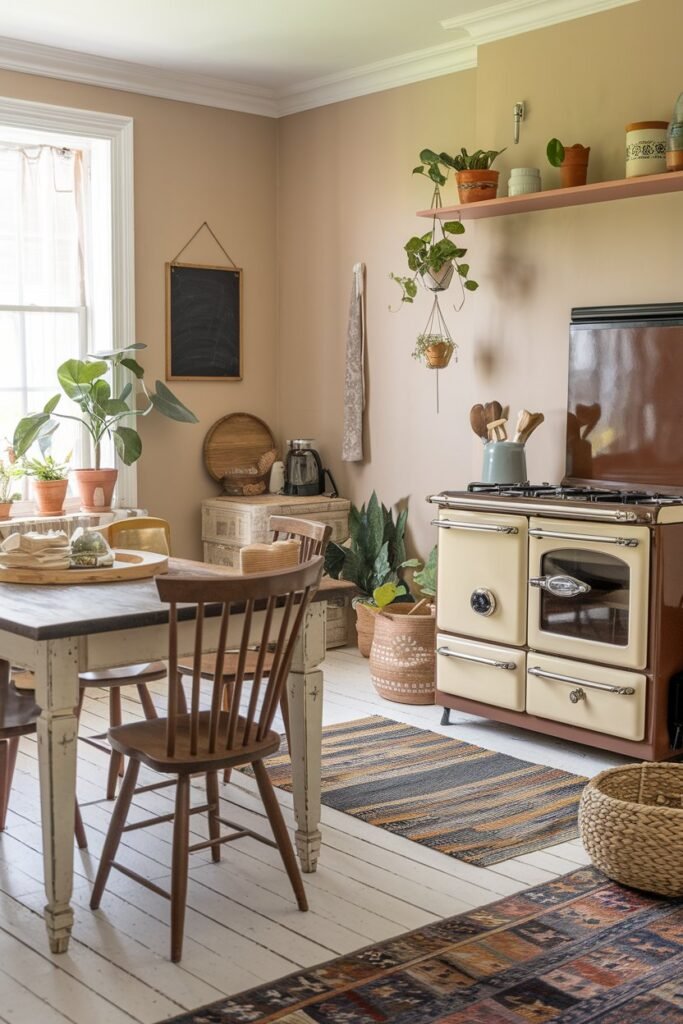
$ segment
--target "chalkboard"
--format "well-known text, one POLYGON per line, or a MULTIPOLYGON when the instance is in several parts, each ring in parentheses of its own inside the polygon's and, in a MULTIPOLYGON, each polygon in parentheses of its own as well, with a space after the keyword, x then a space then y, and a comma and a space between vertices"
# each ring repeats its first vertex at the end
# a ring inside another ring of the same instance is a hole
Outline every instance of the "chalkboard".
POLYGON ((166 379, 171 380, 242 380, 241 312, 241 270, 237 268, 213 267, 174 263, 168 263, 166 267, 166 379))

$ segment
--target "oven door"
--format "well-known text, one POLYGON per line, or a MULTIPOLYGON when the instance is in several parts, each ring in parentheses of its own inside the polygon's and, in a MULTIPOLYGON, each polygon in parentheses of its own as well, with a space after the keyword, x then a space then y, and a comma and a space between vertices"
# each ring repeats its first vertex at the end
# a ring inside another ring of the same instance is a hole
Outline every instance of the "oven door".
POLYGON ((522 646, 526 638, 527 520, 526 516, 504 515, 443 509, 438 520, 438 572, 437 621, 439 630, 465 635, 490 642, 522 646))
POLYGON ((647 645, 650 538, 649 528, 531 518, 529 530, 529 608, 528 641, 530 648, 635 669, 644 669, 647 659, 647 645))

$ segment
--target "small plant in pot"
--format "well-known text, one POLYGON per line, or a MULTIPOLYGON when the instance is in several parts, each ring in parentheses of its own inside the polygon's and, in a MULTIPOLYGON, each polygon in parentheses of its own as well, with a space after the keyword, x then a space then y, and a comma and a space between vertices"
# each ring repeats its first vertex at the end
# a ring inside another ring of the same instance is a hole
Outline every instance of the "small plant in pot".
POLYGON ((424 333, 418 335, 412 357, 417 360, 423 361, 428 368, 441 369, 447 367, 457 347, 450 337, 440 333, 424 333))
POLYGON ((21 493, 16 490, 16 483, 24 474, 22 467, 17 462, 12 448, 7 448, 5 458, 0 457, 0 520, 6 520, 10 518, 12 504, 21 498, 21 493))
POLYGON ((420 157, 421 164, 412 171, 425 174, 434 182, 436 187, 444 186, 450 169, 454 171, 461 204, 496 198, 499 172, 491 169, 493 161, 506 150, 496 151, 492 150, 486 151, 480 149, 470 154, 465 148, 461 148, 460 153, 454 156, 444 152, 438 154, 430 149, 421 150, 420 157))
POLYGON ((70 452, 64 463, 58 463, 49 452, 50 435, 39 440, 41 454, 32 458, 23 457, 22 464, 25 475, 33 479, 32 491, 36 506, 37 514, 43 516, 56 516, 64 513, 64 502, 68 487, 68 477, 70 452))
POLYGON ((360 509, 352 504, 349 518, 350 538, 346 545, 329 543, 324 561, 326 571, 332 578, 349 580, 355 584, 360 592, 353 602, 356 611, 359 648, 364 657, 369 657, 376 616, 380 608, 390 604, 392 612, 400 608, 409 611, 414 601, 401 575, 403 568, 416 567, 421 563, 415 559, 407 559, 404 538, 408 509, 403 509, 394 521, 391 511, 381 504, 374 491, 367 505, 363 504, 360 509))
POLYGON ((154 390, 149 391, 144 382, 144 370, 134 357, 133 351, 145 348, 145 344, 137 343, 124 348, 87 356, 84 360, 71 359, 58 366, 57 375, 63 394, 78 406, 76 413, 55 412, 63 395, 58 394, 48 401, 41 412, 31 414, 20 421, 15 431, 14 446, 17 455, 24 455, 37 440, 53 432, 60 419, 71 419, 82 423, 91 438, 94 452, 94 468, 74 470, 81 497, 81 507, 86 511, 109 511, 118 472, 115 468, 101 468, 101 446, 105 437, 112 439, 117 455, 125 465, 131 465, 141 457, 142 441, 134 427, 123 425, 122 420, 148 415, 155 410, 170 419, 190 423, 198 422, 196 416, 160 381, 156 381, 154 390), (118 394, 114 395, 108 377, 118 377, 124 371, 131 377, 121 388, 118 394), (137 408, 133 382, 137 382, 145 405, 137 408))
POLYGON ((586 184, 590 147, 585 147, 579 144, 565 147, 557 137, 548 141, 546 153, 550 164, 560 169, 561 187, 572 187, 586 184))
POLYGON ((421 236, 412 236, 404 246, 409 268, 413 273, 412 277, 402 277, 392 274, 391 278, 397 282, 402 290, 401 302, 412 303, 417 293, 416 283, 418 278, 426 288, 435 292, 447 290, 456 271, 464 289, 474 292, 478 287, 478 282, 468 279, 470 264, 458 262, 467 254, 467 249, 456 245, 448 235, 457 236, 465 233, 465 226, 459 221, 448 221, 441 226, 442 237, 437 240, 435 227, 429 232, 421 236))

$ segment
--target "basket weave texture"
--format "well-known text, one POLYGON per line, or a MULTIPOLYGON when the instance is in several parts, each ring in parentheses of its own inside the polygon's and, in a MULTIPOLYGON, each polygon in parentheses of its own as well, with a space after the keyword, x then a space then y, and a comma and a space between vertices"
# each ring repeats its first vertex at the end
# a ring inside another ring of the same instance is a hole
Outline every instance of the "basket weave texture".
MULTIPOLYGON (((378 609, 369 607, 361 602, 356 605, 356 627, 359 650, 363 657, 369 658, 374 635, 376 621, 379 613, 378 609)), ((390 605, 393 614, 408 614, 415 607, 413 603, 403 602, 390 605)))
POLYGON ((373 684, 381 697, 397 702, 418 705, 434 704, 435 695, 435 617, 426 609, 422 614, 402 615, 396 616, 385 611, 377 615, 370 656, 370 671, 373 684))
POLYGON ((615 768, 602 772, 589 782, 582 795, 579 811, 579 828, 583 843, 594 865, 615 881, 631 887, 671 897, 683 896, 683 765, 646 763, 615 768))

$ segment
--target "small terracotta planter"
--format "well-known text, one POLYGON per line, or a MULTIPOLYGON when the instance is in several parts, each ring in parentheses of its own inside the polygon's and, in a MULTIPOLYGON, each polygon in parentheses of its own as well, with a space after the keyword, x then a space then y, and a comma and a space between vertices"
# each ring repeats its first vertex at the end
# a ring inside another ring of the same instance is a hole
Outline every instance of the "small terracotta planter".
POLYGON ((428 368, 441 369, 447 367, 451 359, 455 347, 447 342, 440 342, 427 347, 424 353, 425 363, 428 368))
POLYGON ((118 470, 114 469, 81 469, 72 471, 76 481, 81 501, 81 507, 82 511, 97 512, 110 511, 114 489, 116 485, 118 470))
POLYGON ((12 506, 12 502, 0 502, 0 521, 7 520, 10 518, 11 510, 12 506))
POLYGON ((585 185, 587 178, 587 170, 590 152, 590 148, 577 144, 565 148, 565 155, 564 160, 560 167, 560 173, 561 187, 571 187, 585 185))
POLYGON ((68 486, 68 478, 59 480, 46 481, 37 479, 33 481, 33 493, 38 515, 45 516, 61 515, 64 511, 64 502, 68 486))
POLYGON ((496 198, 499 176, 499 171, 482 169, 480 170, 465 170, 456 172, 456 181, 458 189, 460 203, 476 202, 496 198))

